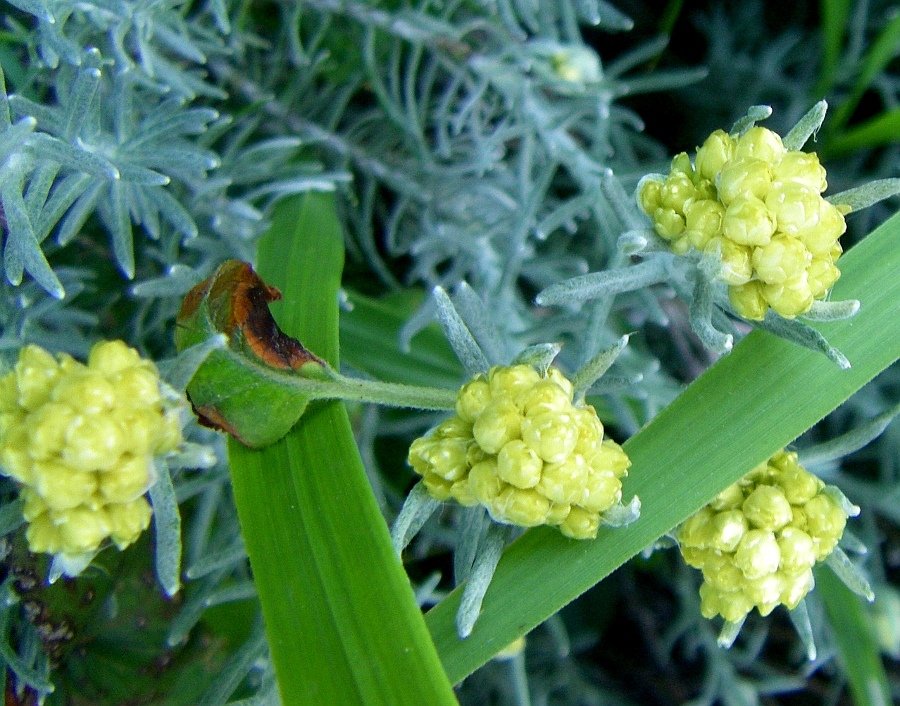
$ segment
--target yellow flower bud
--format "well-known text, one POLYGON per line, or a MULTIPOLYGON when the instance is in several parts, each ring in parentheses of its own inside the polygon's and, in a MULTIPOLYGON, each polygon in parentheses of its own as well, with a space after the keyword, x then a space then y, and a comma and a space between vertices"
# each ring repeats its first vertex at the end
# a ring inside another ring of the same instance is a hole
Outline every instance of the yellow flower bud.
POLYGON ((520 429, 522 425, 522 417, 520 411, 513 402, 503 396, 489 404, 475 421, 473 428, 473 435, 477 443, 486 453, 495 454, 508 442, 520 436, 520 429))
POLYGON ((745 159, 750 158, 773 164, 780 160, 786 153, 781 137, 776 133, 761 126, 754 126, 745 132, 736 142, 734 159, 745 159))
POLYGON ((784 588, 784 581, 782 576, 777 571, 753 580, 746 581, 743 589, 746 595, 758 609, 762 616, 768 615, 779 604, 779 600, 784 588))
POLYGON ((520 439, 516 439, 506 443, 500 451, 497 458, 497 474, 500 479, 518 488, 524 489, 536 486, 541 479, 544 464, 537 454, 520 439))
POLYGON ((764 319, 769 306, 762 289, 762 283, 758 281, 750 281, 742 285, 729 287, 728 291, 729 299, 736 312, 744 318, 753 321, 760 321, 764 319))
POLYGON ((526 391, 520 394, 517 403, 525 416, 534 416, 547 412, 554 413, 568 410, 571 405, 571 397, 565 390, 552 380, 542 380, 526 391))
POLYGON ((685 236, 692 247, 702 251, 711 239, 722 234, 722 228, 725 211, 724 207, 719 202, 711 200, 698 200, 691 201, 685 208, 686 231, 685 236))
POLYGON ((573 451, 578 439, 578 431, 573 415, 566 412, 545 412, 532 417, 526 417, 521 426, 522 437, 526 444, 532 449, 545 461, 549 463, 559 463, 565 460, 573 451))
POLYGON ((149 525, 153 510, 143 497, 138 497, 127 503, 113 503, 105 506, 111 527, 110 536, 119 549, 123 549, 132 544, 149 525))
POLYGON ((509 367, 497 366, 489 371, 488 376, 489 388, 494 398, 504 395, 514 399, 521 393, 528 391, 541 382, 541 378, 533 366, 521 364, 509 367))
POLYGON ((36 460, 46 460, 59 455, 66 445, 68 432, 77 415, 75 411, 70 405, 48 402, 29 415, 27 423, 30 454, 36 460))
POLYGON ((713 585, 721 592, 731 592, 741 590, 746 583, 746 579, 728 554, 723 554, 716 550, 706 550, 699 564, 705 581, 713 585))
POLYGON ((682 215, 671 209, 661 207, 652 213, 654 229, 660 237, 666 240, 672 240, 684 232, 685 226, 685 219, 682 215))
POLYGON ((748 519, 741 510, 726 510, 715 514, 710 524, 710 535, 708 541, 713 549, 723 552, 731 552, 735 550, 748 529, 748 519))
POLYGON ((26 538, 32 552, 48 553, 57 554, 64 550, 64 543, 61 528, 52 522, 49 514, 45 513, 34 517, 29 520, 29 525, 26 531, 26 538))
POLYGON ((830 257, 813 257, 811 262, 807 270, 807 277, 810 290, 814 298, 818 299, 823 297, 834 284, 840 276, 840 271, 833 263, 830 257))
POLYGON ((463 478, 452 483, 450 489, 450 496, 459 503, 467 508, 475 505, 479 502, 467 479, 463 478))
POLYGON ((585 493, 579 506, 589 511, 600 513, 604 512, 620 501, 622 496, 621 483, 619 479, 611 469, 598 469, 590 468, 585 483, 585 493))
POLYGON ((98 485, 96 474, 92 473, 73 472, 70 466, 58 461, 51 460, 35 462, 32 477, 32 487, 42 499, 48 508, 52 510, 68 510, 76 507, 84 503, 92 496, 98 485))
POLYGON ((743 503, 742 512, 753 527, 770 531, 779 530, 790 522, 792 518, 792 512, 791 507, 782 490, 778 487, 766 485, 759 485, 750 494, 743 503))
POLYGON ((631 462, 624 450, 621 446, 611 439, 603 440, 598 454, 591 461, 591 465, 595 468, 607 468, 611 469, 616 477, 620 478, 627 474, 627 470, 631 466, 631 462))
MULTIPOLYGON (((51 393, 51 399, 55 402, 67 405, 86 414, 98 414, 112 409, 117 402, 116 395, 116 390, 111 382, 100 373, 86 369, 82 369, 61 377, 51 393)), ((158 379, 154 379, 154 385, 158 387, 158 379)))
MULTIPOLYGON (((127 503, 144 494, 150 483, 150 459, 146 456, 133 456, 125 453, 115 469, 97 474, 99 478, 99 490, 103 497, 110 503, 127 503)), ((93 476, 95 474, 81 474, 93 476)))
POLYGON ((721 261, 721 267, 718 274, 719 279, 732 286, 739 286, 750 281, 752 274, 752 251, 750 247, 739 244, 725 237, 717 237, 710 240, 705 251, 710 254, 718 254, 721 261))
POLYGON ((752 195, 748 196, 741 195, 734 199, 726 209, 723 221, 723 235, 728 239, 740 245, 758 246, 767 244, 775 231, 775 220, 764 202, 752 195))
POLYGON ((775 184, 793 182, 805 185, 813 189, 818 193, 824 192, 827 187, 826 173, 815 153, 806 153, 799 151, 791 151, 784 154, 774 167, 775 184))
POLYGON ((648 215, 652 215, 657 209, 661 208, 661 198, 662 182, 652 178, 647 178, 640 183, 638 194, 638 202, 643 211, 648 215))
POLYGON ((437 500, 441 501, 445 501, 451 498, 451 490, 452 482, 445 479, 430 471, 426 471, 423 475, 422 483, 430 495, 437 500))
POLYGON ((824 256, 830 254, 839 237, 846 231, 846 223, 842 214, 836 207, 824 200, 820 200, 818 216, 818 221, 815 227, 798 231, 797 236, 814 256, 824 256))
POLYGON ((563 504, 580 504, 585 500, 586 492, 585 484, 588 478, 589 468, 583 457, 577 454, 571 454, 561 462, 545 464, 538 485, 538 490, 553 502, 563 504))
POLYGON ((547 516, 546 524, 553 526, 558 525, 564 521, 571 511, 571 506, 561 504, 551 503, 550 509, 547 516))
POLYGON ((23 347, 14 371, 2 379, 2 394, 6 408, 0 426, 0 465, 4 473, 22 484, 23 516, 29 524, 26 534, 31 551, 52 553, 80 562, 102 548, 108 538, 123 549, 148 525, 151 511, 142 494, 148 489, 153 454, 173 451, 181 442, 178 410, 163 398, 156 367, 122 342, 100 342, 92 348, 87 366, 64 354, 56 358, 37 346, 23 347), (117 529, 112 518, 115 513, 122 515, 123 529, 117 529), (125 503, 132 509, 125 514, 110 507, 125 503))
POLYGON ((115 465, 125 448, 126 440, 121 427, 113 416, 106 414, 82 414, 75 417, 68 430, 68 443, 61 453, 63 461, 76 470, 85 472, 110 469, 115 465))
POLYGON ((734 554, 735 565, 740 569, 746 578, 752 580, 760 578, 777 570, 780 562, 780 550, 773 532, 760 529, 753 529, 746 532, 742 538, 734 554))
POLYGON ((800 574, 812 568, 816 561, 815 546, 811 537, 804 531, 787 525, 779 534, 778 542, 781 555, 780 570, 792 575, 800 574))
POLYGON ((573 400, 574 388, 572 383, 558 368, 550 366, 546 373, 546 378, 559 386, 566 394, 570 402, 573 400))
POLYGON ((766 205, 776 221, 776 226, 779 231, 786 234, 794 234, 816 228, 819 224, 823 200, 816 190, 804 184, 797 182, 786 182, 772 188, 765 198, 766 205))
POLYGON ((665 181, 661 190, 661 205, 663 209, 667 209, 679 214, 683 214, 685 203, 696 196, 696 189, 690 177, 684 173, 676 172, 670 175, 665 181))
POLYGON ((811 537, 816 548, 816 559, 821 561, 833 550, 843 533, 846 523, 847 516, 835 500, 823 493, 821 493, 804 504, 807 523, 807 530, 811 537))
POLYGON ((802 599, 813 589, 815 584, 812 570, 809 569, 801 573, 794 575, 787 575, 783 577, 783 587, 781 595, 779 597, 779 602, 784 605, 790 610, 794 610, 799 604, 802 599))
POLYGON ((708 505, 709 508, 718 512, 725 510, 729 510, 742 507, 744 499, 744 494, 741 486, 738 482, 730 486, 716 496, 708 505))
POLYGON ((693 183, 694 170, 689 157, 686 152, 681 152, 674 157, 671 164, 671 172, 683 174, 692 179, 693 183))
POLYGON ((489 458, 472 466, 468 476, 468 481, 473 494, 481 504, 487 507, 491 507, 494 501, 507 486, 499 477, 498 462, 493 459, 489 458))
POLYGON ((837 501, 823 491, 824 484, 798 465, 796 454, 780 451, 723 492, 679 527, 675 535, 686 563, 703 571, 704 582, 700 589, 703 614, 708 617, 719 615, 736 622, 755 606, 763 616, 782 603, 792 610, 813 586, 811 568, 834 548, 846 524, 846 515, 837 501))
POLYGON ((771 167, 768 163, 755 159, 743 159, 729 162, 720 172, 716 181, 719 199, 726 207, 739 198, 765 199, 773 183, 773 175, 771 167))
POLYGON ((55 524, 59 527, 65 552, 69 554, 78 554, 90 552, 96 550, 109 535, 112 529, 110 519, 105 509, 92 510, 83 506, 79 506, 70 510, 57 513, 51 515, 55 524))
POLYGON ((805 270, 800 275, 781 283, 763 284, 763 293, 771 308, 782 317, 790 319, 809 310, 813 302, 813 298, 805 270))
POLYGON ((545 524, 550 510, 550 501, 543 495, 532 489, 522 489, 507 487, 498 496, 489 509, 493 517, 499 521, 526 527, 531 527, 545 524))
POLYGON ((116 403, 123 407, 131 406, 148 407, 159 404, 161 398, 158 375, 155 371, 140 367, 133 367, 116 373, 109 378, 114 385, 117 398, 116 403))
POLYGON ((751 261, 754 271, 759 279, 767 283, 780 283, 799 276, 808 266, 812 259, 812 255, 798 239, 782 235, 777 235, 767 244, 754 249, 751 261))
POLYGON ((104 341, 96 344, 89 353, 88 360, 88 367, 105 375, 110 376, 125 370, 136 367, 142 367, 150 362, 142 359, 136 350, 128 346, 122 341, 104 341))
POLYGON ((590 539, 595 538, 599 527, 599 514, 577 507, 572 507, 566 518, 558 525, 563 535, 575 539, 590 539))
POLYGON ((29 484, 32 480, 32 474, 33 458, 27 426, 23 423, 22 425, 13 427, 6 431, 0 441, 0 466, 4 475, 8 476, 21 483, 29 484))
POLYGON ((33 411, 48 401, 53 387, 59 374, 59 364, 48 352, 38 346, 30 345, 22 349, 14 370, 18 392, 18 405, 28 411, 33 411))
POLYGON ((491 393, 489 385, 482 375, 478 375, 463 386, 458 394, 456 406, 456 414, 463 420, 469 423, 474 423, 475 419, 480 415, 491 399, 491 393))
POLYGON ((734 157, 735 146, 734 141, 724 130, 716 130, 706 140, 702 146, 698 148, 696 158, 696 169, 699 175, 708 180, 713 181, 724 165, 734 157))

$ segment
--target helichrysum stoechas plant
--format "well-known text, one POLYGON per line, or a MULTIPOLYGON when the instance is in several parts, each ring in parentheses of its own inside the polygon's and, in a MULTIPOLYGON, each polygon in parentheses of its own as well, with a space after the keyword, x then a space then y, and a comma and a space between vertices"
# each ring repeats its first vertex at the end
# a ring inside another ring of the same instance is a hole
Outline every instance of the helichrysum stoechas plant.
POLYGON ((644 180, 639 191, 639 204, 652 219, 654 228, 676 254, 683 254, 692 249, 716 255, 722 260, 718 278, 728 285, 728 296, 737 313, 750 320, 762 320, 770 308, 783 317, 791 318, 809 311, 814 300, 822 299, 841 274, 835 264, 842 251, 838 239, 846 229, 843 214, 848 211, 826 201, 821 195, 827 187, 826 174, 816 154, 786 149, 779 134, 757 125, 737 137, 717 129, 698 150, 693 164, 685 152, 674 157, 670 173, 663 181, 655 176, 644 180))
POLYGON ((622 479, 631 462, 616 442, 603 439, 604 428, 592 406, 573 403, 573 384, 554 367, 543 377, 530 365, 520 365, 492 367, 487 375, 478 374, 459 390, 455 415, 412 444, 407 459, 417 473, 423 476, 423 483, 429 494, 437 500, 455 499, 466 507, 481 503, 496 522, 527 527, 546 524, 556 526, 568 537, 583 539, 596 537, 601 515, 622 499, 622 479))
POLYGON ((732 623, 739 623, 755 606, 764 617, 780 604, 793 610, 814 586, 812 568, 831 554, 843 534, 849 511, 831 489, 800 465, 796 453, 780 451, 739 481, 729 487, 683 524, 676 533, 682 555, 689 565, 702 570, 704 580, 700 588, 701 611, 707 619, 720 615, 732 623))
POLYGON ((121 550, 133 543, 148 526, 153 512, 144 495, 153 480, 153 457, 173 451, 182 440, 177 407, 165 399, 156 366, 121 341, 99 342, 92 348, 86 365, 65 354, 55 357, 37 345, 23 347, 13 370, 0 379, 0 472, 20 483, 30 551, 54 554, 65 574, 76 575, 109 539, 121 550))

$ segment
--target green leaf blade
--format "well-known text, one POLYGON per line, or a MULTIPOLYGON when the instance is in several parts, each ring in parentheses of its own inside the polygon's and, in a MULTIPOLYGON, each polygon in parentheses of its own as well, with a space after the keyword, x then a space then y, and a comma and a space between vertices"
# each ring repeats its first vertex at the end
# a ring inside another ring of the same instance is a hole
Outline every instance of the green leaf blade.
POLYGON ((845 667, 854 704, 858 706, 885 706, 892 703, 889 685, 878 647, 863 605, 863 599, 851 592, 831 570, 823 567, 816 571, 817 590, 825 605, 826 613, 833 628, 839 658, 845 667))
MULTIPOLYGON (((253 451, 232 439, 229 446, 234 492, 245 541, 260 599, 283 704, 343 705, 348 704, 453 704, 457 703, 415 601, 410 584, 390 544, 388 531, 363 469, 345 409, 340 403, 311 404, 300 423, 283 439, 263 450, 253 451)), ((276 212, 271 232, 260 245, 258 268, 263 279, 282 290, 284 298, 271 309, 286 333, 301 339, 310 349, 336 367, 338 355, 338 291, 343 260, 343 243, 331 195, 311 194, 283 203, 276 212)))

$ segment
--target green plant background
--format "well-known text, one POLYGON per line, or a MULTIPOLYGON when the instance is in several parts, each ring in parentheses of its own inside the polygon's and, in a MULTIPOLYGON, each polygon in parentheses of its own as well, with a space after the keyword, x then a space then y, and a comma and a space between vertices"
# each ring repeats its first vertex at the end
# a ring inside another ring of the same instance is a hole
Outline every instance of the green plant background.
POLYGON ((629 346, 590 397, 613 438, 624 443, 635 464, 623 490, 644 502, 640 521, 581 544, 544 528, 523 533, 506 550, 471 638, 459 640, 453 626, 463 513, 449 506, 430 520, 398 561, 386 533, 414 479, 404 459, 409 442, 438 421, 441 415, 329 403, 316 406, 286 441, 254 453, 192 423, 186 429, 196 455, 172 463, 171 478, 182 516, 181 547, 154 546, 152 535, 122 554, 108 548, 78 580, 45 587, 46 561, 25 551, 15 486, 3 479, 0 525, 6 539, 0 648, 9 703, 104 704, 448 703, 481 704, 878 704, 900 699, 900 429, 893 423, 861 450, 851 438, 897 405, 899 351, 896 198, 851 216, 835 297, 861 300, 859 316, 820 328, 853 364, 843 372, 822 356, 738 325, 736 350, 719 361, 692 334, 682 283, 674 281, 581 306, 537 308, 535 293, 570 276, 633 265, 615 246, 621 233, 646 226, 631 197, 638 180, 759 104, 774 106, 768 126, 783 133, 821 97, 830 103, 829 117, 811 145, 828 169, 829 193, 898 175, 899 15, 891 2, 598 2, 594 0, 417 2, 206 0, 168 2, 9 0, 0 25, 0 203, 4 212, 0 356, 7 367, 25 342, 81 356, 100 338, 122 338, 160 363, 174 355, 172 331, 182 296, 228 257, 248 260, 286 296, 273 310, 285 329, 350 374, 454 390, 466 376, 435 321, 430 289, 442 285, 465 310, 456 286, 467 281, 485 307, 471 330, 492 361, 508 360, 528 344, 562 342, 559 364, 570 372, 629 332, 629 346), (731 651, 715 645, 719 625, 698 616, 697 578, 659 538, 736 478, 787 443, 814 456, 817 445, 835 440, 839 451, 811 467, 862 507, 844 545, 873 585, 877 601, 870 607, 823 569, 807 607, 819 656, 811 663, 785 611, 749 619, 731 651), (168 559, 182 551, 182 591, 166 599, 154 576, 154 553, 168 559), (573 66, 582 80, 563 80, 554 67, 573 66), (526 633, 524 649, 493 658, 526 633), (74 628, 72 638, 50 639, 60 624, 74 628))

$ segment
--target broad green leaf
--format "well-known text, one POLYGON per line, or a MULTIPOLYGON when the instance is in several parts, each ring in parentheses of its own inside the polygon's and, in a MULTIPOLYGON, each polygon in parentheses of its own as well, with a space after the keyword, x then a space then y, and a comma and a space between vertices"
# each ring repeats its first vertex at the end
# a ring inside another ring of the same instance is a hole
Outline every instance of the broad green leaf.
MULTIPOLYGON (((231 439, 229 447, 233 487, 244 538, 259 595, 282 700, 285 705, 312 704, 316 706, 456 704, 455 699, 415 601, 411 586, 390 544, 388 531, 364 472, 344 406, 336 402, 313 402, 299 423, 285 438, 262 450, 254 451, 231 439)), ((338 359, 338 294, 343 258, 343 243, 331 194, 310 194, 285 201, 277 208, 269 234, 260 242, 258 264, 260 275, 283 292, 284 299, 272 308, 286 334, 302 339, 307 346, 335 367, 338 359)))
POLYGON ((900 237, 900 216, 895 216, 846 254, 840 261, 843 275, 835 287, 834 299, 859 299, 861 311, 852 319, 815 325, 851 360, 852 368, 843 371, 824 356, 756 330, 693 383, 677 399, 624 445, 633 463, 623 488, 626 499, 638 494, 643 504, 640 520, 624 528, 602 529, 595 541, 568 540, 555 530, 541 527, 530 530, 508 547, 500 562, 471 636, 462 641, 456 634, 454 622, 462 589, 457 589, 425 616, 451 681, 459 681, 516 638, 529 631, 699 509, 716 494, 816 423, 900 356, 900 330, 896 319, 900 301, 900 252, 895 245, 900 237))
POLYGON ((863 605, 863 599, 853 593, 828 568, 820 568, 816 573, 816 588, 825 605, 827 615, 832 625, 840 659, 849 678, 851 692, 855 706, 886 706, 892 702, 890 691, 876 640, 863 605))

